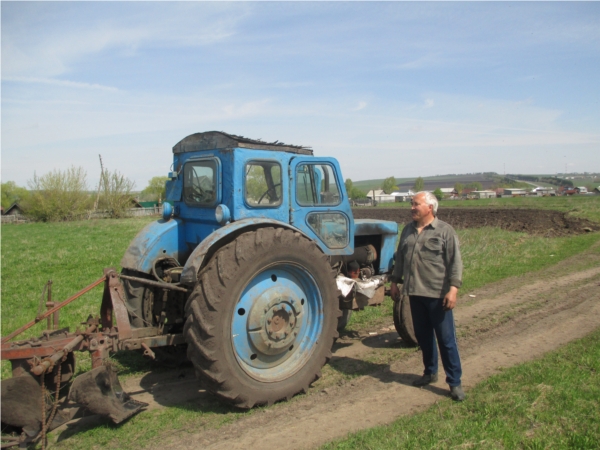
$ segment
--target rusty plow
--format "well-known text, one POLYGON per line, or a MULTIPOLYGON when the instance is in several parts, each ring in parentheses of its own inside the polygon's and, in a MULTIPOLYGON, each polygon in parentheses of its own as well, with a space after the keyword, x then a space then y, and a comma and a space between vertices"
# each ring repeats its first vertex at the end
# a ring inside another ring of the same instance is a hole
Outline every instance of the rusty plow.
POLYGON ((133 399, 122 389, 115 370, 110 363, 109 353, 125 349, 136 349, 146 351, 151 347, 178 344, 181 340, 179 335, 157 335, 147 331, 141 332, 131 327, 125 300, 124 290, 117 272, 113 269, 106 269, 102 277, 62 303, 51 302, 51 281, 47 285, 44 292, 48 294, 45 313, 2 339, 2 360, 12 361, 12 377, 1 381, 2 431, 2 448, 18 445, 24 447, 33 442, 41 441, 44 448, 47 432, 81 415, 97 414, 108 418, 118 425, 148 405, 133 399), (71 333, 68 328, 59 328, 59 310, 95 287, 104 284, 104 290, 99 317, 89 317, 76 332, 71 333), (75 377, 75 354, 84 350, 91 354, 92 370, 75 377), (48 327, 40 337, 21 340, 10 340, 45 319, 48 327))

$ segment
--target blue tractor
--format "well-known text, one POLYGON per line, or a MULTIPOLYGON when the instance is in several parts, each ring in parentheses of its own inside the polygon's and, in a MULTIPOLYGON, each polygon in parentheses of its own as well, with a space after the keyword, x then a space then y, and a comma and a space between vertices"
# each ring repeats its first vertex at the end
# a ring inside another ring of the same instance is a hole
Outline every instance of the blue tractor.
POLYGON ((377 220, 354 220, 338 162, 332 158, 314 156, 311 148, 253 140, 220 132, 204 132, 187 136, 173 147, 174 161, 168 180, 162 219, 149 225, 133 240, 121 262, 130 322, 139 335, 141 328, 162 336, 171 336, 170 344, 185 342, 189 359, 206 389, 238 407, 246 408, 287 399, 306 390, 320 375, 321 367, 331 358, 331 348, 350 311, 382 302, 384 276, 391 271, 398 229, 397 223, 377 220), (379 286, 370 298, 353 294, 341 295, 335 280, 338 275, 347 276, 349 262, 360 268, 360 281, 380 280, 379 286))
MULTIPOLYGON (((1 358, 11 361, 13 377, 1 382, 2 426, 25 433, 12 442, 19 445, 45 439, 45 433, 74 417, 83 409, 121 423, 147 405, 124 393, 109 359, 110 352, 142 350, 149 357, 168 362, 185 350, 204 388, 241 409, 288 399, 305 390, 319 377, 323 365, 329 360, 333 344, 352 311, 383 302, 384 284, 391 270, 398 229, 396 222, 372 220, 354 220, 339 165, 335 159, 315 156, 310 148, 248 139, 220 132, 206 132, 189 135, 173 147, 174 161, 166 186, 167 195, 162 218, 143 229, 131 243, 121 262, 121 274, 111 267, 104 270, 104 276, 59 304, 51 299, 51 281, 45 286, 47 311, 2 339, 1 358), (105 284, 99 316, 91 316, 74 332, 59 326, 59 310, 95 287, 105 284), (75 351, 90 352, 92 369, 75 377, 75 351), (47 319, 47 328, 40 337, 12 342, 13 338, 47 319), (51 403, 47 388, 56 394, 51 403)), ((400 334, 410 328, 402 320, 401 302, 396 302, 393 319, 400 334)))

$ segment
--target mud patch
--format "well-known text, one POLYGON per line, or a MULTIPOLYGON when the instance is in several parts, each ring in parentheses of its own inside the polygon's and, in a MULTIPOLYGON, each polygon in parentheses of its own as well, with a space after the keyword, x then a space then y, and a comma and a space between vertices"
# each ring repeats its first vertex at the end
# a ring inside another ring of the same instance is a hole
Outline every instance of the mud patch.
MULTIPOLYGON (((467 228, 495 227, 510 231, 523 232, 533 235, 549 237, 557 237, 581 234, 600 230, 600 224, 584 219, 569 217, 566 213, 550 210, 524 209, 463 208, 439 208, 437 217, 458 229, 467 228)), ((353 210, 354 219, 374 219, 394 221, 401 224, 405 224, 411 220, 410 210, 402 208, 362 208, 353 210)))

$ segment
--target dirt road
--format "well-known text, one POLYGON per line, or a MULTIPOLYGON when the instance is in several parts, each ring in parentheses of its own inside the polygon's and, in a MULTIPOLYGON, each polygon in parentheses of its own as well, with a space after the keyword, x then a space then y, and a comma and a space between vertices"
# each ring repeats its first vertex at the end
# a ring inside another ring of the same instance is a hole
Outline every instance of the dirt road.
MULTIPOLYGON (((600 326, 600 251, 594 249, 543 271, 489 285, 460 299, 455 313, 464 372, 463 384, 468 392, 471 387, 503 368, 533 359, 570 341, 584 336, 600 326)), ((419 352, 406 352, 402 359, 391 364, 379 365, 372 373, 320 391, 256 412, 219 429, 196 430, 159 441, 158 449, 224 449, 271 448, 292 449, 313 448, 350 432, 390 422, 399 416, 418 412, 447 397, 447 389, 442 376, 439 383, 424 389, 413 388, 411 383, 422 371, 419 352)), ((206 394, 198 390, 196 382, 186 375, 185 379, 128 380, 125 389, 135 393, 134 398, 151 403, 151 407, 163 407, 196 397, 198 402, 206 401, 206 394)), ((395 332, 390 318, 390 324, 377 331, 377 335, 358 338, 342 337, 334 348, 334 360, 339 365, 363 359, 383 351, 394 351, 403 345, 395 332)))

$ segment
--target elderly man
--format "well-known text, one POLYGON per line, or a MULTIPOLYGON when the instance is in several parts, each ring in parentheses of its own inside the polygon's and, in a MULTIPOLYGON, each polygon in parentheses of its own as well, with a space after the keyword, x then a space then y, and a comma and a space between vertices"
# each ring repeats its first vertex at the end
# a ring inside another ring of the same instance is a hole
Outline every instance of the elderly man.
POLYGON ((456 306, 457 293, 462 283, 462 263, 457 235, 452 227, 436 217, 438 205, 436 197, 428 192, 419 192, 412 199, 411 212, 413 221, 405 226, 402 232, 396 256, 396 262, 391 281, 391 294, 394 299, 404 294, 409 296, 415 334, 423 355, 424 375, 412 384, 419 387, 425 386, 438 380, 438 357, 436 337, 451 396, 454 400, 461 401, 466 397, 461 386, 462 370, 458 351, 452 309, 456 306), (401 293, 397 283, 403 284, 401 293))

